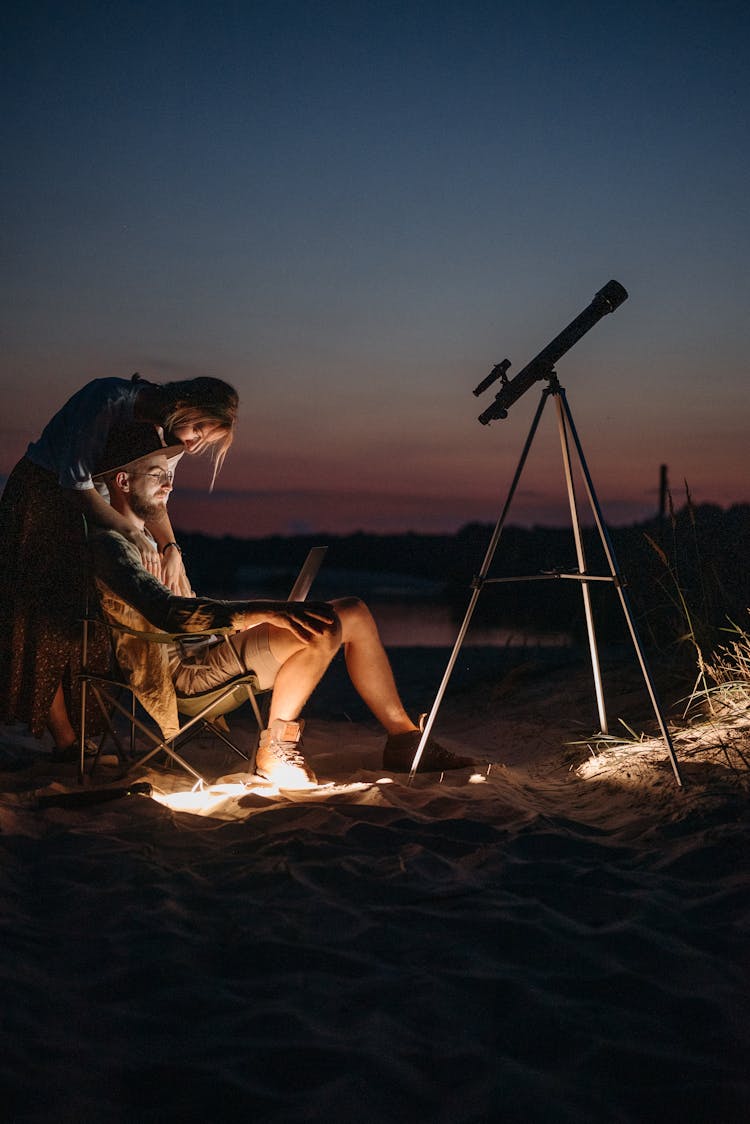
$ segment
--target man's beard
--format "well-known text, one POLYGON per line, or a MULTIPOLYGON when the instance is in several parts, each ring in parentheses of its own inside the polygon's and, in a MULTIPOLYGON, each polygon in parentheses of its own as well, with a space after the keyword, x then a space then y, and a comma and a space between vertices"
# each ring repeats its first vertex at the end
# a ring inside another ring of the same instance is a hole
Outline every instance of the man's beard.
POLYGON ((162 514, 165 509, 165 503, 164 499, 149 501, 141 498, 131 492, 130 499, 130 507, 135 515, 147 522, 151 519, 162 514))

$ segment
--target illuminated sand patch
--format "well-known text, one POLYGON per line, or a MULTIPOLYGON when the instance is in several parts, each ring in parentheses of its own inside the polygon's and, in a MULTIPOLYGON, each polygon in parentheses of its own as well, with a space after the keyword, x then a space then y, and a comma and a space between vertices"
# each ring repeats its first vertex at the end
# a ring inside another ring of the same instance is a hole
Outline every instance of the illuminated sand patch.
MULTIPOLYGON (((692 767, 699 767, 704 776, 731 774, 740 784, 750 786, 750 716, 745 714, 729 720, 710 720, 672 734, 676 755, 680 765, 690 771, 692 767)), ((656 738, 639 741, 618 741, 592 738, 588 743, 590 757, 576 768, 575 774, 583 780, 592 781, 604 780, 626 787, 650 786, 666 774, 666 770, 671 768, 664 741, 656 738)))
POLYGON ((357 782, 345 784, 331 783, 307 786, 297 789, 288 789, 264 782, 252 783, 221 783, 170 792, 153 791, 151 798, 173 811, 207 816, 216 815, 222 810, 226 810, 232 802, 252 796, 271 801, 287 800, 294 801, 324 801, 343 796, 361 795, 382 785, 393 783, 389 778, 382 778, 374 782, 357 782))

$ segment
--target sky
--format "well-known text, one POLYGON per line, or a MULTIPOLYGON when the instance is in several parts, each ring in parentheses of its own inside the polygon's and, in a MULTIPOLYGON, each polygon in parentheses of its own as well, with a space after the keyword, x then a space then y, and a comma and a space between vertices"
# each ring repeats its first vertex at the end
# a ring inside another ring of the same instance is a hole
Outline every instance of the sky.
MULTIPOLYGON (((182 529, 254 537, 272 533, 445 532, 498 517, 544 384, 534 384, 503 419, 484 427, 476 420, 496 391, 477 399, 471 391, 506 356, 513 376, 572 320, 612 277, 628 289, 629 299, 595 326, 556 364, 603 512, 613 526, 644 518, 657 510, 660 465, 666 464, 675 500, 729 504, 749 501, 746 335, 750 212, 748 129, 750 9, 746 3, 417 0, 176 3, 98 2, 8 5, 2 26, 2 256, 0 478, 4 477, 62 402, 92 377, 140 374, 155 381, 212 374, 236 385, 241 401, 237 437, 212 495, 206 459, 183 458, 170 504, 173 522, 182 529)), ((517 524, 561 525, 568 517, 555 410, 546 407, 508 519, 517 524)))

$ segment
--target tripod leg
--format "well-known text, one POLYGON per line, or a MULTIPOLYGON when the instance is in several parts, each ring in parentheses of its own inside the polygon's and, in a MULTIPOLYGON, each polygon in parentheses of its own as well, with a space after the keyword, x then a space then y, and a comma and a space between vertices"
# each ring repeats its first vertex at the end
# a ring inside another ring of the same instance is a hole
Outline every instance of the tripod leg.
MULTIPOLYGON (((568 497, 579 571, 582 575, 586 573, 586 563, 582 533, 575 492, 565 418, 560 398, 564 392, 561 387, 555 394, 559 432, 568 497)), ((602 678, 594 623, 590 589, 588 584, 584 582, 581 587, 598 711, 601 732, 607 735, 608 727, 604 698, 602 678)))
POLYGON ((533 419, 501 514, 496 524, 485 555, 479 575, 475 578, 473 592, 464 618, 430 712, 424 726, 422 736, 416 750, 408 779, 409 784, 416 772, 452 673, 476 606, 500 539, 503 528, 535 435, 550 390, 545 387, 533 419))
POLYGON ((612 577, 617 590, 633 644, 639 661, 642 673, 661 732, 666 745, 677 784, 682 788, 682 780, 674 748, 656 692, 654 683, 648 667, 632 611, 617 564, 613 547, 604 521, 591 478, 565 395, 564 389, 560 388, 558 400, 563 411, 574 442, 585 483, 588 498, 612 577))

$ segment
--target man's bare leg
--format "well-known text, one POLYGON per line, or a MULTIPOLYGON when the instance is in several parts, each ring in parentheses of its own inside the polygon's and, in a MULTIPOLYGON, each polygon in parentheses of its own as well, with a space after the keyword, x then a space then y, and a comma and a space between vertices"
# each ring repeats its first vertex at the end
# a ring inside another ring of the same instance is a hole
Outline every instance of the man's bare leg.
MULTIPOLYGON (((383 756, 383 767, 394 772, 409 772, 422 735, 404 709, 395 683, 391 666, 369 609, 355 597, 332 602, 341 622, 343 643, 348 671, 353 684, 374 715, 385 728, 388 735, 383 756)), ((474 759, 455 754, 430 739, 424 749, 419 767, 421 771, 441 772, 450 769, 464 768, 474 764, 474 759)))
POLYGON ((341 629, 320 636, 306 645, 296 639, 289 631, 272 627, 269 630, 269 644, 272 656, 281 664, 274 683, 269 714, 269 725, 275 720, 296 721, 303 707, 322 677, 340 646, 341 640, 341 629))
MULTIPOLYGON (((367 606, 357 598, 344 598, 332 602, 340 623, 340 629, 305 645, 283 630, 271 629, 269 635, 271 651, 281 665, 274 684, 268 730, 263 732, 259 749, 260 772, 275 778, 275 769, 279 768, 280 783, 292 784, 314 782, 314 775, 302 758, 294 756, 299 733, 296 721, 302 708, 329 665, 339 646, 343 644, 347 669, 353 685, 374 716, 384 727, 388 735, 384 757, 384 767, 399 772, 409 770, 420 736, 419 730, 406 712, 398 692, 392 670, 375 622, 367 606), (274 763, 274 750, 265 748, 277 735, 283 743, 281 758, 289 751, 289 765, 274 763)), ((472 759, 455 755, 432 742, 423 756, 421 768, 431 771, 459 768, 473 764, 472 759)))
POLYGON ((343 647, 347 669, 353 685, 373 714, 389 734, 404 733, 418 729, 406 713, 398 692, 390 662, 383 646, 376 624, 368 607, 358 598, 346 598, 331 602, 341 622, 343 647))
POLYGON ((341 643, 341 629, 337 621, 336 627, 306 643, 296 638, 290 631, 271 626, 268 631, 268 640, 271 653, 279 665, 274 683, 267 727, 261 733, 256 756, 256 772, 284 788, 303 788, 316 783, 315 773, 299 751, 301 725, 297 720, 302 708, 329 665, 341 643))
POLYGON ((274 684, 268 723, 278 718, 287 721, 295 720, 325 672, 337 650, 343 644, 347 669, 353 685, 373 714, 389 734, 412 731, 417 728, 406 713, 398 693, 391 666, 379 635, 377 626, 367 606, 357 598, 344 598, 331 602, 341 623, 338 634, 322 637, 303 647, 288 631, 271 628, 269 635, 271 652, 281 665, 274 684))

